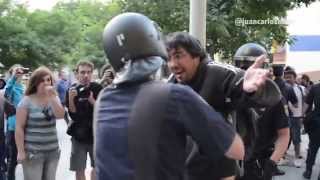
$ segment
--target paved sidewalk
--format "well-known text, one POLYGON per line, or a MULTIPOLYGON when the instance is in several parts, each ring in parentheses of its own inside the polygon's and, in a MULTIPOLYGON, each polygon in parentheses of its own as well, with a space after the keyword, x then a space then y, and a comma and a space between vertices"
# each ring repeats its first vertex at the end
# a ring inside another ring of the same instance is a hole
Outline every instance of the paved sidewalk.
MULTIPOLYGON (((69 161, 71 146, 70 135, 69 137, 66 133, 66 127, 67 129, 66 123, 62 120, 58 120, 57 123, 58 136, 61 149, 61 155, 58 167, 56 180, 72 180, 76 179, 74 173, 69 170, 69 161)), ((287 173, 283 176, 278 176, 273 178, 276 180, 303 180, 302 174, 305 168, 305 164, 304 162, 302 168, 298 168, 291 166, 279 166, 281 170, 282 169, 287 173)), ((307 135, 303 135, 302 138, 302 144, 301 148, 302 152, 302 156, 304 157, 303 162, 305 161, 307 155, 307 151, 308 139, 307 135)), ((320 170, 319 155, 313 170, 312 179, 310 180, 316 180, 320 170)), ((16 173, 16 180, 23 180, 23 175, 22 170, 20 165, 18 165, 16 173)), ((289 157, 293 157, 293 147, 291 146, 289 151, 288 153, 289 157)), ((88 178, 89 176, 90 169, 87 169, 86 173, 88 178)), ((90 167, 89 162, 88 163, 87 167, 90 167)))
MULTIPOLYGON (((279 166, 280 168, 281 169, 285 171, 287 173, 283 176, 279 176, 274 178, 276 180, 303 180, 306 178, 303 178, 302 173, 304 172, 305 168, 305 162, 307 154, 307 149, 309 140, 307 135, 302 135, 302 141, 301 148, 303 159, 303 164, 301 168, 297 168, 290 164, 290 166, 279 166)), ((318 155, 316 160, 316 164, 314 166, 311 180, 317 180, 318 174, 319 176, 320 166, 320 162, 319 155, 318 155)), ((290 157, 292 158, 294 153, 293 148, 293 146, 291 146, 288 153, 290 159, 290 157)))

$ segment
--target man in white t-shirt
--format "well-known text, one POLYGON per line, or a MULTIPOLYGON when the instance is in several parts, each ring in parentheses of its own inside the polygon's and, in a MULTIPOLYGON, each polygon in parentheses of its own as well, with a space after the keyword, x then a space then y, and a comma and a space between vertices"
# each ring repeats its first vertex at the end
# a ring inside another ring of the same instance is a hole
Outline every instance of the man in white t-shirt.
POLYGON ((303 110, 304 98, 305 94, 304 90, 301 86, 296 83, 296 79, 297 75, 295 71, 292 69, 288 69, 290 70, 285 71, 285 75, 284 77, 288 83, 292 86, 298 100, 296 104, 294 105, 289 102, 289 106, 290 114, 289 112, 290 120, 290 130, 291 140, 294 146, 295 156, 294 165, 297 167, 301 167, 302 163, 301 158, 302 160, 301 151, 300 153, 301 133, 301 127, 304 114, 303 115, 303 110))

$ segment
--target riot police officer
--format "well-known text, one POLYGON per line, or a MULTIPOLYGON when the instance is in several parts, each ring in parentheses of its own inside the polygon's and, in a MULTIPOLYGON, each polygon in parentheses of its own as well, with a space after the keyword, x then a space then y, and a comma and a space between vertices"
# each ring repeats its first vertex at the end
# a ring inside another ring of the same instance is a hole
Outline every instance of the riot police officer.
POLYGON ((105 89, 101 92, 97 101, 95 113, 95 147, 97 179, 102 180, 138 179, 143 180, 162 180, 166 179, 175 180, 183 179, 184 165, 185 160, 186 136, 190 135, 197 142, 204 152, 208 153, 210 159, 218 159, 224 155, 233 159, 242 159, 244 154, 242 141, 232 128, 227 124, 219 114, 215 111, 198 95, 189 88, 185 86, 170 84, 160 81, 153 80, 154 75, 168 56, 160 32, 153 22, 145 16, 137 13, 124 13, 113 18, 106 26, 103 33, 103 43, 105 52, 110 63, 116 73, 113 85, 105 89))
MULTIPOLYGON (((257 135, 254 139, 253 146, 250 153, 246 153, 246 157, 244 163, 244 176, 240 179, 245 180, 271 180, 273 175, 277 172, 281 172, 277 169, 276 162, 278 162, 285 152, 289 141, 289 133, 288 116, 286 113, 285 99, 284 98, 274 106, 263 108, 250 109, 258 114, 256 121, 253 120, 257 128, 257 135)), ((254 43, 248 43, 241 46, 236 52, 234 57, 235 65, 245 70, 247 70, 254 62, 255 57, 259 56, 262 54, 267 54, 267 51, 261 45, 254 43)), ((236 115, 237 121, 242 121, 241 118, 251 118, 244 116, 249 109, 244 108, 237 111, 236 115)))

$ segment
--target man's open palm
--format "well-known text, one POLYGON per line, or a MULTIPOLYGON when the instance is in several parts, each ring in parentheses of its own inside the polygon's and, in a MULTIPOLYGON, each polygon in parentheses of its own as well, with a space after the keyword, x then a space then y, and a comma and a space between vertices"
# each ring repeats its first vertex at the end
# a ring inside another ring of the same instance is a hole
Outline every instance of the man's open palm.
POLYGON ((263 64, 264 63, 266 59, 265 55, 260 55, 255 61, 246 71, 244 77, 243 87, 244 91, 249 93, 257 91, 259 88, 263 86, 270 72, 268 71, 270 70, 264 69, 262 68, 263 64))

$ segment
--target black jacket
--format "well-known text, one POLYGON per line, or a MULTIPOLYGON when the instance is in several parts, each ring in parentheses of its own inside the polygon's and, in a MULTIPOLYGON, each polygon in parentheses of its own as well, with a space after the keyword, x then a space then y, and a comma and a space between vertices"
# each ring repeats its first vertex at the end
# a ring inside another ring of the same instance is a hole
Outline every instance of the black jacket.
MULTIPOLYGON (((253 93, 247 93, 242 89, 243 81, 244 71, 240 69, 230 65, 213 62, 206 59, 201 61, 194 78, 185 84, 192 87, 194 91, 200 94, 214 109, 222 114, 226 119, 234 110, 252 107, 261 107, 272 106, 276 104, 280 101, 281 97, 280 91, 276 84, 271 80, 268 79, 264 86, 264 87, 253 93)), ((188 178, 191 180, 196 179, 208 180, 221 179, 219 178, 235 175, 235 163, 228 159, 223 159, 218 162, 210 162, 210 159, 197 148, 193 148, 193 150, 188 158, 187 163, 188 178)), ((169 82, 177 83, 176 79, 171 75, 169 82)))
MULTIPOLYGON (((256 93, 247 93, 243 91, 242 86, 243 81, 244 71, 240 69, 230 65, 218 63, 205 59, 201 61, 195 76, 192 80, 185 84, 189 86, 198 93, 217 111, 222 113, 226 117, 230 112, 234 110, 238 107, 261 107, 272 106, 276 104, 280 101, 281 97, 280 91, 276 84, 272 80, 268 79, 263 89, 259 89, 256 93)), ((172 75, 169 79, 169 82, 177 83, 176 79, 172 75)))

